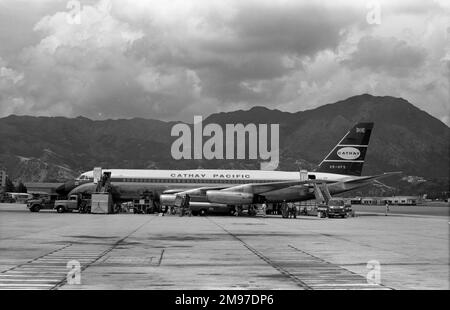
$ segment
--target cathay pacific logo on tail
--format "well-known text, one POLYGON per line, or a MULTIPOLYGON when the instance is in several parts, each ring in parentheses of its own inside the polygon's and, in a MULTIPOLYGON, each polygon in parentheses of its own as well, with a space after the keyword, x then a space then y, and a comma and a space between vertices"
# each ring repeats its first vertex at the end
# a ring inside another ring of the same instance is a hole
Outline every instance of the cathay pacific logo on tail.
POLYGON ((353 147, 343 147, 337 151, 337 155, 341 158, 345 160, 354 160, 358 158, 361 154, 359 150, 353 147))

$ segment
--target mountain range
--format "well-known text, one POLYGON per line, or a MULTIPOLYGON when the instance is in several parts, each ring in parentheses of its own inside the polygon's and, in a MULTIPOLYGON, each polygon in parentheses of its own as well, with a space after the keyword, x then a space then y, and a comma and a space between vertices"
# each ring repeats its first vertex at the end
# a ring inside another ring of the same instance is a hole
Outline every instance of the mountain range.
MULTIPOLYGON (((280 127, 280 164, 277 170, 298 170, 299 166, 312 171, 349 129, 357 122, 370 121, 375 123, 365 164, 363 174, 370 174, 388 171, 402 171, 405 176, 416 176, 426 179, 449 178, 449 146, 450 128, 439 120, 403 99, 386 96, 381 97, 364 94, 309 110, 292 113, 260 107, 255 107, 246 111, 242 110, 212 114, 203 120, 203 124, 216 123, 225 128, 225 124, 270 124, 277 123, 280 127)), ((257 160, 174 160, 171 155, 171 145, 178 137, 171 137, 171 129, 177 123, 141 118, 109 120, 92 120, 85 117, 74 118, 21 116, 13 115, 0 119, 0 169, 5 169, 11 179, 25 182, 64 181, 94 167, 179 169, 210 168, 235 169, 258 169, 261 163, 257 160)))

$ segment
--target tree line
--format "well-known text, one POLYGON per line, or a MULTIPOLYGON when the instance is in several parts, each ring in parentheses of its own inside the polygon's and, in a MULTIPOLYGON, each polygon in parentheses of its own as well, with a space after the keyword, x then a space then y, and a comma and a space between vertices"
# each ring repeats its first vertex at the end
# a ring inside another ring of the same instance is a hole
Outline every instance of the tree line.
POLYGON ((23 193, 27 193, 27 189, 25 185, 21 182, 20 181, 16 187, 13 182, 7 177, 5 183, 4 193, 5 192, 10 192, 23 193))

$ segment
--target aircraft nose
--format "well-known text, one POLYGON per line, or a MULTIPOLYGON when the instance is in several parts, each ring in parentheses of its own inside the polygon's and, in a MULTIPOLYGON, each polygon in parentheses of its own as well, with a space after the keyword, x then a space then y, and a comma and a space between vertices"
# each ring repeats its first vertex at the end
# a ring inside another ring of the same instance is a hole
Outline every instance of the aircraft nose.
POLYGON ((70 180, 61 185, 55 189, 56 193, 57 193, 60 195, 67 195, 70 191, 76 187, 75 181, 74 180, 70 180))

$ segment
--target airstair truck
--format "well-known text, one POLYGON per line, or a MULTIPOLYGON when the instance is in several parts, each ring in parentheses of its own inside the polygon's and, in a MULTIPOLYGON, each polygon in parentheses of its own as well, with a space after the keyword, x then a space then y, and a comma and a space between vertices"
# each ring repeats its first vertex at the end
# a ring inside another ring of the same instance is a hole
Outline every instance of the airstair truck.
POLYGON ((334 217, 340 217, 344 218, 352 215, 353 214, 351 206, 345 199, 341 198, 333 198, 328 201, 328 206, 327 213, 326 213, 329 218, 334 217))
POLYGON ((322 218, 325 217, 331 218, 332 217, 340 217, 344 218, 350 216, 354 216, 351 206, 352 205, 342 198, 335 198, 330 195, 328 188, 326 184, 319 185, 314 183, 314 189, 316 200, 318 204, 317 211, 317 216, 322 218))
POLYGON ((96 192, 92 193, 91 200, 91 213, 98 214, 107 214, 114 213, 113 201, 111 191, 111 186, 110 182, 111 174, 110 172, 104 172, 100 179, 97 182, 96 192))

